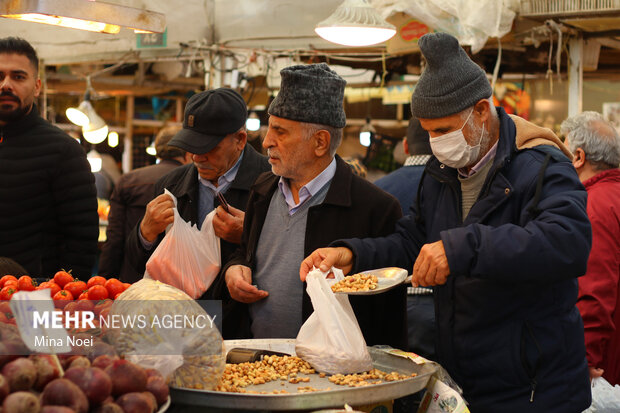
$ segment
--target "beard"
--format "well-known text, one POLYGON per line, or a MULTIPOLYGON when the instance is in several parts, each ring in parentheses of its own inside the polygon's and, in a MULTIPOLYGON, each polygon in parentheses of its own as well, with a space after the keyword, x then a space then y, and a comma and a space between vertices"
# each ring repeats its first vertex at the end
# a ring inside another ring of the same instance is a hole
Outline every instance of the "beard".
POLYGON ((18 104, 16 108, 11 105, 0 102, 0 121, 7 122, 11 122, 19 119, 26 115, 31 109, 33 105, 24 106, 22 101, 17 96, 10 92, 4 92, 0 94, 0 98, 11 98, 18 104))

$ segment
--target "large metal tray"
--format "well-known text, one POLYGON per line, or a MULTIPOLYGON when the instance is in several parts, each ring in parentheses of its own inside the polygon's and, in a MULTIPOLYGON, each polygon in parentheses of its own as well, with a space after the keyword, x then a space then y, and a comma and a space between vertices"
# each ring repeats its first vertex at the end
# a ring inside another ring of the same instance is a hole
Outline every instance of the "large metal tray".
MULTIPOLYGON (((369 347, 369 352, 373 360, 374 367, 387 372, 396 371, 402 374, 409 374, 416 372, 417 376, 403 380, 362 387, 353 388, 335 385, 326 378, 320 378, 317 374, 306 376, 311 378, 309 383, 292 384, 285 381, 284 387, 281 380, 260 385, 248 386, 247 390, 268 391, 285 389, 292 394, 249 394, 208 391, 171 387, 172 402, 186 405, 239 410, 310 410, 344 406, 345 403, 355 406, 364 405, 399 398, 420 391, 426 386, 431 375, 437 370, 433 364, 418 365, 407 359, 387 354, 379 349, 369 347), (311 386, 317 389, 332 389, 308 393, 295 393, 300 386, 311 386)), ((224 342, 227 350, 237 347, 270 350, 294 354, 295 339, 253 339, 251 340, 228 340, 224 342)), ((307 377, 301 373, 298 377, 307 377)))

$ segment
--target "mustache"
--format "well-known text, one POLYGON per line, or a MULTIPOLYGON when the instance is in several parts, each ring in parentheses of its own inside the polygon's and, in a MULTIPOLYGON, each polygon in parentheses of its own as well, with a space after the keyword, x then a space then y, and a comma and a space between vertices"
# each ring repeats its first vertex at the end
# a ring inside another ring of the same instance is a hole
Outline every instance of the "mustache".
POLYGON ((10 91, 4 91, 0 93, 0 98, 7 97, 13 98, 15 100, 19 101, 19 100, 18 96, 17 96, 10 91))
POLYGON ((277 152, 270 149, 268 149, 267 152, 268 157, 270 157, 279 158, 279 154, 277 152))

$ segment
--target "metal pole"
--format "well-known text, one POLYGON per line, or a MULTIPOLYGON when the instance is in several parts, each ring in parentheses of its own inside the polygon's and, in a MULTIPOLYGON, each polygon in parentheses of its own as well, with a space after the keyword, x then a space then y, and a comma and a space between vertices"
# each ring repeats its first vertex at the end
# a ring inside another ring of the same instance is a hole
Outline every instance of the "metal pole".
POLYGON ((124 136, 124 148, 122 156, 122 165, 123 173, 126 173, 132 170, 133 162, 132 152, 133 132, 134 106, 134 96, 132 95, 127 96, 126 111, 126 119, 125 126, 126 132, 124 136))
POLYGON ((569 40, 569 64, 568 77, 569 81, 568 100, 568 117, 573 116, 582 112, 583 75, 583 37, 579 34, 578 37, 569 40))

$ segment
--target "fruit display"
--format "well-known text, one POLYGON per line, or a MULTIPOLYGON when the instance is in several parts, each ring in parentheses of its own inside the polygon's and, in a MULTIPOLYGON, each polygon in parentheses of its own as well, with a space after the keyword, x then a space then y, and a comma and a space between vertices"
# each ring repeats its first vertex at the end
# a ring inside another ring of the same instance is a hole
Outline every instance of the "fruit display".
POLYGON ((65 369, 63 376, 57 362, 49 355, 32 355, 28 357, 19 357, 10 361, 0 360, 0 401, 3 413, 136 413, 153 413, 162 407, 169 399, 169 389, 161 375, 157 371, 150 369, 148 374, 143 368, 128 361, 108 356, 86 357, 78 356, 85 360, 84 365, 77 367, 73 366, 72 356, 58 356, 65 369), (102 357, 109 362, 101 368, 102 357))
MULTIPOLYGON (((159 357, 183 355, 183 364, 174 371, 169 383, 182 387, 211 390, 216 386, 225 366, 224 345, 219 331, 215 326, 208 324, 209 316, 199 304, 179 289, 150 279, 143 279, 129 287, 112 305, 108 311, 111 316, 120 315, 137 319, 147 318, 152 322, 146 326, 138 324, 109 330, 107 336, 110 342, 120 354, 150 354, 159 357), (179 321, 179 328, 168 328, 164 325, 154 325, 156 315, 163 315, 171 320, 179 321), (201 328, 192 328, 190 322, 200 320, 207 325, 201 328)), ((152 383, 153 387, 158 383, 152 383)))

